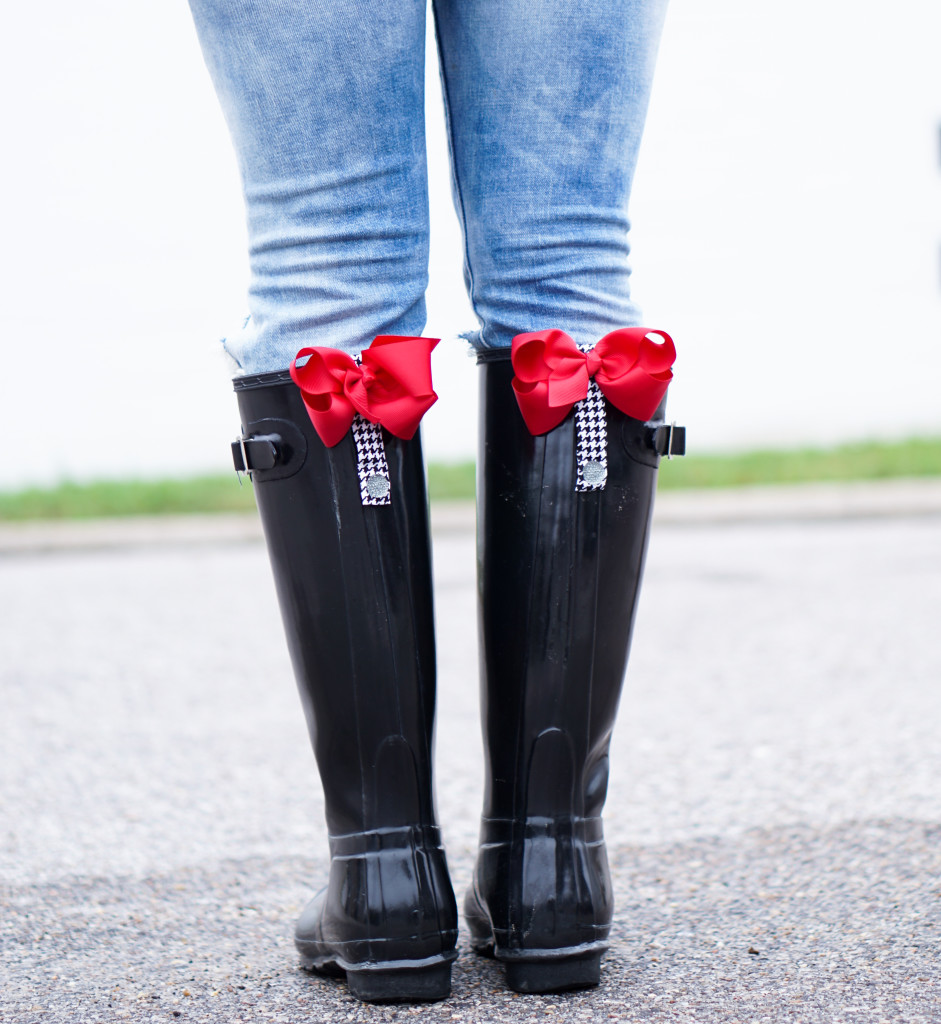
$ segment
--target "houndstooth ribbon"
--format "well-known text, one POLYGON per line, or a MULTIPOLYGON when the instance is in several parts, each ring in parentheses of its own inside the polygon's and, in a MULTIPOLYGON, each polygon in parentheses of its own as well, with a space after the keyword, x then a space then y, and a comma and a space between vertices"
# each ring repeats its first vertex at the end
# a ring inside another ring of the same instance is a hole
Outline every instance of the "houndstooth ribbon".
MULTIPOLYGON (((357 468, 360 485, 361 503, 366 506, 391 505, 390 493, 391 489, 388 465, 385 453, 381 425, 365 419, 360 413, 355 412, 351 427, 357 454, 357 468)), ((353 360, 357 366, 362 366, 362 355, 356 355, 353 360)))
POLYGON ((352 432, 356 447, 358 476, 360 484, 361 502, 365 506, 391 505, 390 493, 391 489, 388 464, 385 453, 381 426, 370 422, 356 412, 352 425, 352 432))
POLYGON ((598 385, 591 379, 586 398, 575 403, 576 451, 577 475, 575 489, 578 493, 604 489, 607 477, 607 437, 605 399, 598 385))

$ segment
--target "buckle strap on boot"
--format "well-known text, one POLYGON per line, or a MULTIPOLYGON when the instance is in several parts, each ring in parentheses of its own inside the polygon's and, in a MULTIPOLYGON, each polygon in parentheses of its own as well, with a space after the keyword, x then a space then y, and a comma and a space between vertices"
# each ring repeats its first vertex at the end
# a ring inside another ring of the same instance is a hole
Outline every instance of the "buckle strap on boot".
POLYGON ((682 426, 676 426, 675 421, 668 423, 652 424, 648 426, 648 445, 660 455, 665 456, 668 460, 675 456, 683 456, 686 452, 686 428, 682 426))
POLYGON ((245 472, 250 476, 254 470, 270 470, 279 464, 279 453, 278 444, 281 440, 280 436, 276 434, 267 435, 247 437, 240 436, 237 440, 232 442, 231 447, 234 466, 237 472, 245 472))
POLYGON ((252 480, 265 481, 272 481, 291 477, 301 469, 307 458, 308 444, 304 432, 294 423, 284 418, 265 418, 244 424, 239 437, 230 444, 234 467, 237 473, 247 473, 252 480))

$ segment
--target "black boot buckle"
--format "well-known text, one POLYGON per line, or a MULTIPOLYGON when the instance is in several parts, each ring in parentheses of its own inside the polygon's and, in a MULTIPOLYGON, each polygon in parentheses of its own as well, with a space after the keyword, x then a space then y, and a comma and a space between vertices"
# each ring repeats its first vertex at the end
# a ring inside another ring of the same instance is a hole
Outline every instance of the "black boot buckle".
POLYGON ((676 456, 683 456, 686 452, 686 428, 682 426, 676 426, 675 420, 668 424, 664 423, 649 427, 649 444, 659 455, 664 456, 669 460, 676 456))
POLYGON ((241 435, 231 446, 235 470, 239 473, 244 472, 251 476, 255 470, 270 470, 279 464, 279 444, 281 437, 276 434, 266 435, 245 437, 241 435))

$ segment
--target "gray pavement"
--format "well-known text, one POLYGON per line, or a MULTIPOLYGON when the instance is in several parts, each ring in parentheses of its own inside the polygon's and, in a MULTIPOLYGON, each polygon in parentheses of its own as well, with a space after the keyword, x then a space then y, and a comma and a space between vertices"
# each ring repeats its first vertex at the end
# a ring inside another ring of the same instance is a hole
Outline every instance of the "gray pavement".
MULTIPOLYGON (((499 968, 461 948, 451 1001, 429 1007, 368 1007, 351 1000, 343 986, 298 971, 290 938, 293 917, 327 875, 321 799, 283 645, 266 560, 256 535, 168 524, 171 534, 116 540, 0 547, 0 906, 0 1020, 13 1022, 186 1021, 545 1021, 822 1022, 941 1021, 941 508, 926 503, 820 513, 796 499, 748 516, 730 492, 730 514, 660 513, 614 745, 606 824, 617 899, 615 931, 600 990, 555 997, 517 997, 502 988, 499 968)), ((472 537, 466 510, 437 510, 436 561, 441 690, 438 735, 439 808, 456 888, 463 891, 471 870, 480 797, 472 537)))

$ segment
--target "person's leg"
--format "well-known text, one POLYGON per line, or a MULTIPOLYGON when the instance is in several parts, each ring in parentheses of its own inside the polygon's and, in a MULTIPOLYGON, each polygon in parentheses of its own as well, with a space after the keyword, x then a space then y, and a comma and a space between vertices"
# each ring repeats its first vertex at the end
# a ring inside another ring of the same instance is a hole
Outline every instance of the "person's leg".
POLYGON ((379 335, 420 335, 425 323, 428 245, 426 162, 424 128, 424 2, 411 0, 365 7, 356 0, 190 0, 202 48, 230 129, 242 177, 247 212, 251 269, 249 301, 250 321, 242 335, 228 340, 227 349, 244 375, 285 369, 301 346, 315 344, 357 352, 379 335))
MULTIPOLYGON (((637 414, 656 420, 648 424, 606 401, 595 382, 557 426, 532 436, 517 404, 509 347, 514 337, 530 332, 567 333, 583 348, 639 319, 629 291, 627 202, 646 108, 662 13, 660 0, 575 4, 554 0, 534 6, 521 0, 435 0, 451 135, 455 200, 465 226, 467 284, 481 325, 476 341, 483 362, 478 477, 478 555, 483 727, 487 770, 479 857, 464 909, 473 946, 505 961, 509 987, 522 992, 545 992, 597 984, 614 908, 600 817, 607 787, 608 748, 624 674, 644 559, 659 457, 673 439, 654 411, 662 390, 637 414)), ((642 331, 619 333, 622 358, 641 335, 642 331)), ((532 338, 530 354, 550 339, 532 338)), ((666 380, 655 354, 649 364, 666 380)), ((598 372, 598 352, 585 365, 598 372)), ((539 358, 523 368, 527 381, 539 358)), ((583 358, 571 347, 569 363, 583 358)))
POLYGON ((608 331, 637 324, 639 313, 630 296, 627 208, 647 106, 666 0, 578 3, 554 0, 534 5, 526 0, 435 0, 435 14, 450 135, 454 196, 465 237, 465 275, 480 326, 477 348, 508 347, 515 334, 554 327, 566 330, 579 344, 592 344, 608 331))
MULTIPOLYGON (((379 406, 391 395, 417 416, 434 399, 427 362, 433 342, 381 335, 417 336, 423 327, 427 256, 427 210, 423 121, 424 6, 422 0, 367 7, 351 0, 191 0, 203 47, 230 126, 244 181, 251 249, 251 328, 228 346, 240 367, 235 383, 243 430, 232 451, 237 467, 251 474, 272 567, 285 631, 323 785, 332 859, 328 883, 297 922, 295 941, 304 965, 331 973, 343 971, 353 995, 369 1001, 437 1000, 448 995, 457 930, 457 911, 435 817, 431 765, 435 694, 435 650, 429 530, 420 439, 400 415, 386 421, 379 406), (405 351, 412 401, 391 387, 405 351), (318 349, 297 380, 286 371, 300 349, 318 349), (371 420, 373 386, 378 417, 396 436, 371 420), (369 347, 359 367, 337 348, 356 355, 369 347)), ((242 601, 236 631, 251 617, 251 598, 242 601)))

